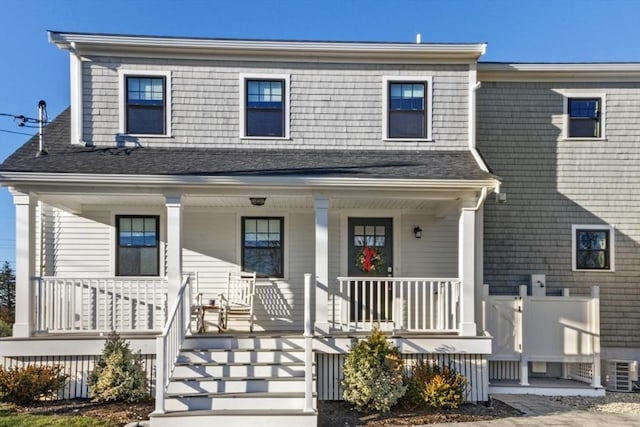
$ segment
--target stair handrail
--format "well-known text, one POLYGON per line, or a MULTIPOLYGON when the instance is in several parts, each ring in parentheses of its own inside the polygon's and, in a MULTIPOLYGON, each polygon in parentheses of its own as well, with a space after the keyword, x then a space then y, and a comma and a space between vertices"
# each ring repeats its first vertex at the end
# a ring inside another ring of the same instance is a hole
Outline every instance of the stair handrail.
POLYGON ((191 316, 191 280, 189 274, 184 278, 173 307, 171 309, 164 328, 161 335, 156 338, 156 403, 155 413, 165 413, 165 392, 169 383, 170 376, 189 328, 191 316))

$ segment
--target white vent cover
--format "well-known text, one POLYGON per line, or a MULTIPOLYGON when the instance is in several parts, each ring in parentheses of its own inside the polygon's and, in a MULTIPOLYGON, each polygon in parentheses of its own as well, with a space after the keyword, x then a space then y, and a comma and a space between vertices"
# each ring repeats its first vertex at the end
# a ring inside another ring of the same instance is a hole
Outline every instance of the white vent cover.
POLYGON ((606 360, 605 386, 606 390, 620 392, 633 392, 633 382, 638 381, 638 361, 620 360, 606 360))

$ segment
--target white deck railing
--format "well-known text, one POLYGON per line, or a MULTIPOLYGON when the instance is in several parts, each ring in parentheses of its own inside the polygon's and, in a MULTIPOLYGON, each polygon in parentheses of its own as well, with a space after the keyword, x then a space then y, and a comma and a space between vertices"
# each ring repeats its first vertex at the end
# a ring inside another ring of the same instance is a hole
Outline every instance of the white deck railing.
POLYGON ((172 371, 190 326, 192 293, 190 277, 186 275, 181 286, 176 300, 170 311, 167 322, 163 330, 161 336, 156 337, 156 364, 157 368, 156 379, 156 413, 164 413, 165 392, 168 385, 172 371))
POLYGON ((369 330, 376 326, 382 329, 427 332, 456 332, 458 328, 460 304, 460 281, 456 279, 434 278, 358 277, 339 277, 339 294, 334 307, 338 313, 334 317, 336 326, 342 330, 369 330))
POLYGON ((36 329, 40 331, 57 332, 109 332, 114 330, 119 332, 136 331, 161 331, 164 325, 166 316, 166 304, 167 282, 166 278, 114 277, 90 278, 73 278, 41 277, 35 279, 36 329))

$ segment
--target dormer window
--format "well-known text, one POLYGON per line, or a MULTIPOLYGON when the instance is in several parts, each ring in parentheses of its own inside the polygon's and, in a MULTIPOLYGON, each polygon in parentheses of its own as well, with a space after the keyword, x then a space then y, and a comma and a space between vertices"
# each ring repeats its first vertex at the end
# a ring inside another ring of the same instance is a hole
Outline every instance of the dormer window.
POLYGON ((241 138, 287 138, 289 125, 289 79, 288 75, 241 75, 242 90, 241 95, 241 138))
POLYGON ((429 140, 431 136, 431 77, 405 78, 396 78, 384 77, 385 102, 384 113, 385 120, 384 139, 413 140, 429 140))
POLYGON ((163 77, 142 77, 136 76, 126 78, 127 103, 126 132, 132 134, 165 134, 165 81, 163 77))
POLYGON ((170 136, 170 73, 154 71, 121 71, 121 109, 120 132, 124 134, 146 136, 170 136))

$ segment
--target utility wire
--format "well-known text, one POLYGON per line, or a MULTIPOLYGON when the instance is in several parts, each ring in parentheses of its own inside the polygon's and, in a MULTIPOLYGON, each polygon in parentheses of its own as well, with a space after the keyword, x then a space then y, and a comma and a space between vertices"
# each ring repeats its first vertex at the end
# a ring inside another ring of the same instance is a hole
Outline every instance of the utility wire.
POLYGON ((16 134, 29 136, 33 136, 36 134, 34 133, 27 133, 14 131, 2 129, 0 129, 0 132, 2 132, 16 134))

